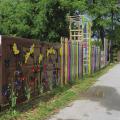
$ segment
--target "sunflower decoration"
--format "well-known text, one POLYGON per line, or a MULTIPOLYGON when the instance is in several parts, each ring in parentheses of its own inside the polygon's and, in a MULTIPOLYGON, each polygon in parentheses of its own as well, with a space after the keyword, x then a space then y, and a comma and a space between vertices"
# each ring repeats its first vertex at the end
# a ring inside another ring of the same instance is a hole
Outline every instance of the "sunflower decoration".
POLYGON ((54 51, 53 47, 47 50, 47 57, 51 54, 55 54, 55 49, 54 51))
POLYGON ((27 52, 25 56, 25 63, 27 63, 28 59, 30 56, 30 52, 27 52))
POLYGON ((30 47, 30 51, 25 54, 25 62, 26 64, 28 60, 31 54, 32 55, 34 53, 34 49, 35 45, 34 44, 30 47))
POLYGON ((18 55, 20 52, 17 47, 16 43, 13 44, 13 49, 14 55, 18 55))
POLYGON ((34 52, 35 45, 33 44, 30 48, 30 54, 33 54, 34 52))
POLYGON ((39 65, 43 59, 43 55, 41 53, 39 56, 39 65))

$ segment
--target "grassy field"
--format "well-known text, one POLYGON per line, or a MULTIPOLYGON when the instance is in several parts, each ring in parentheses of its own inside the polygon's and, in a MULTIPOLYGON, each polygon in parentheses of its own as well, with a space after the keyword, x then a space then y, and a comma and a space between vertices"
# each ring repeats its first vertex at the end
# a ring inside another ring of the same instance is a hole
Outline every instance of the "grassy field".
POLYGON ((76 80, 76 82, 71 85, 63 86, 65 87, 59 87, 55 89, 51 92, 49 92, 43 95, 38 98, 33 100, 28 103, 27 103, 17 106, 16 111, 13 111, 9 110, 4 112, 0 114, 0 120, 42 120, 47 118, 51 115, 59 111, 59 109, 63 108, 68 105, 68 104, 74 100, 75 100, 81 96, 79 95, 87 90, 96 82, 97 78, 104 74, 110 69, 114 66, 112 64, 90 76, 86 77, 85 78, 80 80, 76 80))

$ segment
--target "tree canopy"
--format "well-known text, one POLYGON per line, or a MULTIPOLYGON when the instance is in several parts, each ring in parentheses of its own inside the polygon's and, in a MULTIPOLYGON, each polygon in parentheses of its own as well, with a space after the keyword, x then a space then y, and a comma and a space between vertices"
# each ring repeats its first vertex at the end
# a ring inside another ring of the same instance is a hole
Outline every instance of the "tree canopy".
POLYGON ((29 38, 39 39, 45 41, 59 41, 61 36, 68 36, 68 24, 66 18, 67 15, 69 14, 73 15, 75 11, 75 10, 79 10, 81 14, 88 14, 92 16, 93 22, 93 31, 98 31, 101 37, 105 35, 102 33, 107 33, 109 36, 112 29, 113 31, 113 26, 118 26, 114 28, 116 29, 115 30, 119 31, 118 27, 120 22, 119 23, 120 17, 120 8, 118 4, 118 0, 0 0, 0 34, 7 35, 17 36, 29 38))

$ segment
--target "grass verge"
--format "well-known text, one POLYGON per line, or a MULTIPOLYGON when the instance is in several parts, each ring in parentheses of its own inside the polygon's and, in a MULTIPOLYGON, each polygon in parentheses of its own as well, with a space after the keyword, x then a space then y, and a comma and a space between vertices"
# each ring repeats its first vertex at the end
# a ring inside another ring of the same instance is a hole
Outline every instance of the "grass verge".
POLYGON ((13 111, 9 110, 0 114, 0 120, 42 120, 47 118, 54 113, 60 111, 58 110, 64 107, 70 103, 71 101, 76 100, 79 96, 80 98, 80 93, 85 91, 89 88, 96 82, 97 78, 104 74, 115 65, 112 64, 90 76, 86 77, 83 78, 85 79, 78 80, 72 85, 68 85, 63 87, 59 87, 53 90, 53 91, 46 94, 26 104, 27 103, 18 106, 16 109, 16 111, 13 111))

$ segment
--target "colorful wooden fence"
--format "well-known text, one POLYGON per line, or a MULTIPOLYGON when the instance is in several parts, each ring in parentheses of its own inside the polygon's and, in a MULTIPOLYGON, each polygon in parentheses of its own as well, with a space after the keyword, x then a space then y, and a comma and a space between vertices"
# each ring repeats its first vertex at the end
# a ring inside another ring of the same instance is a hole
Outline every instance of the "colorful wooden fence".
POLYGON ((3 76, 0 76, 0 104, 3 104, 8 103, 9 98, 12 97, 14 100, 16 97, 16 102, 24 101, 28 99, 32 98, 49 90, 51 90, 55 87, 59 85, 60 85, 60 69, 61 71, 60 62, 60 47, 61 47, 60 43, 54 43, 54 44, 25 39, 9 37, 2 36, 1 39, 2 56, 0 58, 0 63, 1 69, 0 67, 0 72, 3 76))
POLYGON ((63 38, 61 42, 62 47, 62 51, 63 53, 61 57, 61 77, 62 85, 65 84, 69 83, 71 81, 77 80, 85 76, 85 75, 89 75, 93 73, 94 73, 107 65, 109 61, 107 61, 106 56, 107 58, 107 54, 103 54, 107 50, 101 51, 100 47, 95 45, 91 46, 85 42, 79 41, 72 41, 63 38))
MULTIPOLYGON (((0 43, 1 43, 0 47, 1 51, 0 52, 0 74, 1 72, 0 81, 0 105, 5 104, 12 101, 12 100, 17 102, 16 103, 22 102, 29 99, 39 95, 47 91, 49 91, 58 86, 62 86, 70 83, 76 80, 81 80, 79 79, 85 76, 83 75, 89 75, 100 69, 103 66, 107 65, 107 61, 106 57, 107 55, 106 50, 102 52, 101 53, 100 47, 96 46, 91 46, 91 42, 87 43, 84 41, 71 41, 67 39, 63 38, 60 45, 60 43, 48 43, 25 39, 17 38, 2 36, 0 39, 0 43), (14 99, 9 99, 12 98, 14 99)), ((104 48, 107 49, 107 47, 104 48)), ((14 106, 13 103, 12 106, 14 106)))
POLYGON ((61 59, 61 77, 62 83, 66 84, 70 82, 72 80, 78 79, 82 77, 83 72, 82 67, 83 69, 82 57, 83 59, 82 54, 83 56, 82 51, 83 51, 82 48, 82 44, 80 42, 76 41, 68 41, 68 39, 63 40, 61 41, 63 53, 64 53, 66 54, 62 54, 61 59))

